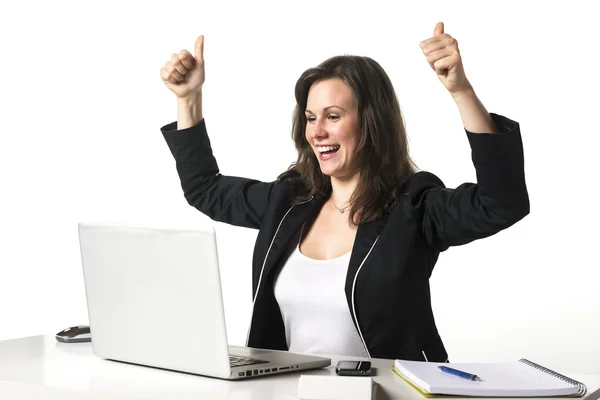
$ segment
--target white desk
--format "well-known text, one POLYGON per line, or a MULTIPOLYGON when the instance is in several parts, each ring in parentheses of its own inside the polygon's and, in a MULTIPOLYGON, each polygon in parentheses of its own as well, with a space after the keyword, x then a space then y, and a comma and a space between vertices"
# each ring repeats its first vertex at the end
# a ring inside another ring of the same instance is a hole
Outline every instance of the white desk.
MULTIPOLYGON (((90 343, 66 344, 57 342, 53 335, 31 337, 0 342, 0 399, 21 400, 70 400, 109 399, 114 400, 137 399, 166 399, 173 400, 196 399, 223 399, 246 400, 284 399, 297 400, 298 380, 301 374, 335 375, 334 367, 337 361, 337 357, 332 357, 332 366, 322 370, 305 371, 232 382, 194 375, 138 366, 100 359, 93 355, 90 343)), ((422 396, 393 375, 391 370, 392 360, 372 359, 373 365, 376 369, 374 379, 378 384, 377 399, 394 399, 425 400, 422 396)), ((574 379, 580 380, 588 386, 588 394, 600 388, 600 375, 572 375, 574 379)))

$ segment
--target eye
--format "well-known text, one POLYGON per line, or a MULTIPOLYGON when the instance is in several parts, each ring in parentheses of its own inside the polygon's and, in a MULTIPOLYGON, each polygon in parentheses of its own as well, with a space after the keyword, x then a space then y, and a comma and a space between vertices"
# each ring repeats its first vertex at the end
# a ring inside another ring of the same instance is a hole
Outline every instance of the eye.
MULTIPOLYGON (((329 119, 334 121, 339 119, 340 117, 337 115, 329 115, 328 118, 329 119)), ((313 117, 306 117, 308 122, 312 122, 316 119, 313 117)))

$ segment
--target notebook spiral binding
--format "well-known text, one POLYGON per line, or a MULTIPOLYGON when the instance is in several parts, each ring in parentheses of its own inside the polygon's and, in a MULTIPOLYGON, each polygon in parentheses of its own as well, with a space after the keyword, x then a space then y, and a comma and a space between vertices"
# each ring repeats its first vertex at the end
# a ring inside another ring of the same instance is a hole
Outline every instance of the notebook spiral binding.
POLYGON ((578 387, 578 396, 583 396, 587 391, 586 385, 582 383, 549 369, 526 359, 520 359, 519 361, 531 367, 542 371, 550 375, 568 383, 578 387))

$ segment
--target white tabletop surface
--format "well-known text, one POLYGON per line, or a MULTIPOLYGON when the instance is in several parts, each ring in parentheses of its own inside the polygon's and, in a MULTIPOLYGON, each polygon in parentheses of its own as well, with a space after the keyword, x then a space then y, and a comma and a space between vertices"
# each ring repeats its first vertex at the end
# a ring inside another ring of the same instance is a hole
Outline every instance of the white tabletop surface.
MULTIPOLYGON (((335 375, 334 367, 339 357, 332 356, 332 366, 321 370, 304 371, 232 382, 189 374, 138 366, 100 359, 94 356, 90 343, 58 343, 52 335, 0 341, 0 399, 70 400, 107 399, 167 399, 172 400, 195 399, 233 399, 237 400, 298 399, 298 378, 304 374, 335 375)), ((377 399, 407 399, 424 400, 421 395, 398 378, 391 372, 392 360, 372 359, 375 374, 373 378, 378 385, 377 399)), ((600 375, 571 375, 575 379, 580 380, 588 386, 588 394, 600 388, 600 375)))

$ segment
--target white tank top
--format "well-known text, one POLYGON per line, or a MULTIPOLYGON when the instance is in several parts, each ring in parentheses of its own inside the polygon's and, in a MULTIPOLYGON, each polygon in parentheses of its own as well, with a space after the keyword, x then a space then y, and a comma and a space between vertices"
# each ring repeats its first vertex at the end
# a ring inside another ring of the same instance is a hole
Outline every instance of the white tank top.
POLYGON ((351 317, 344 289, 351 252, 331 260, 316 260, 303 255, 297 245, 280 272, 274 284, 274 293, 282 314, 288 347, 290 352, 310 354, 323 354, 368 357, 351 317))

